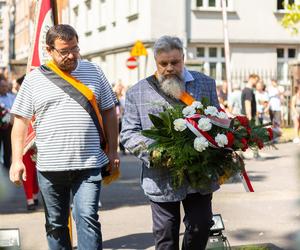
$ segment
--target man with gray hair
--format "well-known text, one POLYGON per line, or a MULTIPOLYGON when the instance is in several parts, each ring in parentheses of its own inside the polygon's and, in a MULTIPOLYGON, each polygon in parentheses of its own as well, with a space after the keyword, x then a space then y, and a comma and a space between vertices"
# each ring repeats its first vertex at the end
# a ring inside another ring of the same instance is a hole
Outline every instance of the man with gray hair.
POLYGON ((143 189, 151 204, 153 224, 153 231, 155 239, 155 245, 157 250, 174 250, 179 249, 180 205, 182 201, 185 213, 183 220, 186 228, 183 241, 182 249, 195 250, 205 249, 209 235, 209 231, 212 223, 212 211, 211 206, 212 192, 218 189, 218 185, 214 185, 210 190, 196 190, 190 187, 188 179, 185 180, 183 185, 177 188, 174 187, 169 169, 163 168, 156 168, 152 167, 149 158, 148 146, 154 141, 141 135, 141 131, 150 128, 152 124, 148 116, 149 113, 153 114, 157 114, 162 111, 164 106, 180 104, 180 97, 184 91, 198 101, 205 97, 209 100, 211 104, 219 108, 218 98, 217 98, 215 81, 202 73, 187 70, 184 66, 184 61, 183 46, 181 41, 178 37, 164 36, 156 41, 153 48, 157 70, 154 75, 140 81, 127 91, 125 103, 125 109, 121 134, 121 141, 127 149, 139 158, 142 162, 142 173, 141 184, 143 189))

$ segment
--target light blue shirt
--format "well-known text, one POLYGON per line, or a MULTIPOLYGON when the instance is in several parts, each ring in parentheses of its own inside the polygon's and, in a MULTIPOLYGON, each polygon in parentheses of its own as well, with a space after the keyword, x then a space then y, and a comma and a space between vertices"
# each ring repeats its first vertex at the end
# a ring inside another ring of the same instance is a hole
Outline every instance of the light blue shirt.
POLYGON ((4 95, 0 95, 0 103, 2 103, 6 109, 8 109, 10 111, 13 105, 14 101, 16 97, 17 96, 11 93, 8 93, 4 95))

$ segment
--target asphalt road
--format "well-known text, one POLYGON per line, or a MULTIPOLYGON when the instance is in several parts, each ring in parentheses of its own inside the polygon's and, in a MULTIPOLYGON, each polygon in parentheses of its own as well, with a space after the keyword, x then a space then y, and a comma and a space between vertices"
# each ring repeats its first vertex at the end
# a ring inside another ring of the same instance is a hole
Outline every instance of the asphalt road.
MULTIPOLYGON (((300 151, 300 145, 287 143, 278 145, 278 150, 267 149, 262 152, 263 159, 258 161, 252 159, 246 160, 246 167, 255 190, 255 193, 246 193, 241 183, 237 179, 230 183, 224 185, 214 194, 213 203, 214 213, 220 213, 225 223, 225 229, 224 233, 232 246, 249 244, 270 243, 274 249, 300 249, 300 243, 297 247, 296 238, 300 230, 299 189, 298 183, 300 176, 298 170, 299 163, 295 155, 300 151)), ((151 231, 151 212, 147 201, 139 185, 140 164, 134 156, 122 156, 122 176, 119 181, 102 189, 101 198, 102 206, 99 212, 103 235, 103 243, 104 249, 154 249, 153 239, 151 231)), ((22 250, 40 250, 47 249, 44 228, 44 216, 42 207, 35 212, 26 212, 25 198, 22 188, 17 188, 8 182, 4 171, 0 171, 0 229, 9 228, 19 228, 22 250)), ((74 234, 74 245, 76 245, 76 237, 75 228, 73 228, 74 234)))

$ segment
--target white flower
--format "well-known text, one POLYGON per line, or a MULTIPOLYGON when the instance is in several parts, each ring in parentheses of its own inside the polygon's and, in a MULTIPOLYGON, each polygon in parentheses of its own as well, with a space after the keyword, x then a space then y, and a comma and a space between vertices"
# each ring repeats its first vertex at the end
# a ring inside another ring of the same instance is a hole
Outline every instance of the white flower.
POLYGON ((180 118, 179 119, 175 119, 173 122, 174 126, 174 129, 177 131, 182 131, 186 129, 187 128, 186 121, 184 119, 180 118))
POLYGON ((209 118, 200 118, 198 122, 198 125, 199 129, 203 130, 204 131, 209 131, 212 127, 212 126, 211 122, 209 118))
POLYGON ((201 152, 205 150, 209 145, 207 140, 203 137, 197 137, 196 139, 195 137, 194 143, 194 147, 196 151, 201 152))
POLYGON ((192 106, 189 106, 185 107, 182 111, 182 112, 185 117, 195 114, 196 112, 195 108, 192 106))
POLYGON ((221 119, 227 119, 228 117, 226 113, 221 111, 219 113, 218 111, 217 117, 221 119))
POLYGON ((202 109, 203 107, 202 103, 198 101, 194 101, 191 106, 195 108, 196 109, 202 109))
POLYGON ((223 147, 228 144, 228 140, 226 135, 222 134, 219 134, 219 132, 215 138, 215 142, 216 141, 219 147, 223 147))
POLYGON ((208 106, 204 111, 204 112, 206 115, 217 116, 218 112, 217 108, 213 106, 208 106))

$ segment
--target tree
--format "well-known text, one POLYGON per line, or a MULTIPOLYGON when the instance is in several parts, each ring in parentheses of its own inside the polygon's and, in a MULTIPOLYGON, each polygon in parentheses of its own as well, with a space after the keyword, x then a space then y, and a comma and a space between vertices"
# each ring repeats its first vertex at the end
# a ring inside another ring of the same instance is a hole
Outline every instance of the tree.
POLYGON ((300 4, 295 4, 295 3, 293 4, 286 4, 285 6, 285 10, 287 11, 281 21, 282 26, 287 29, 290 30, 291 33, 295 35, 298 34, 300 26, 300 4))

